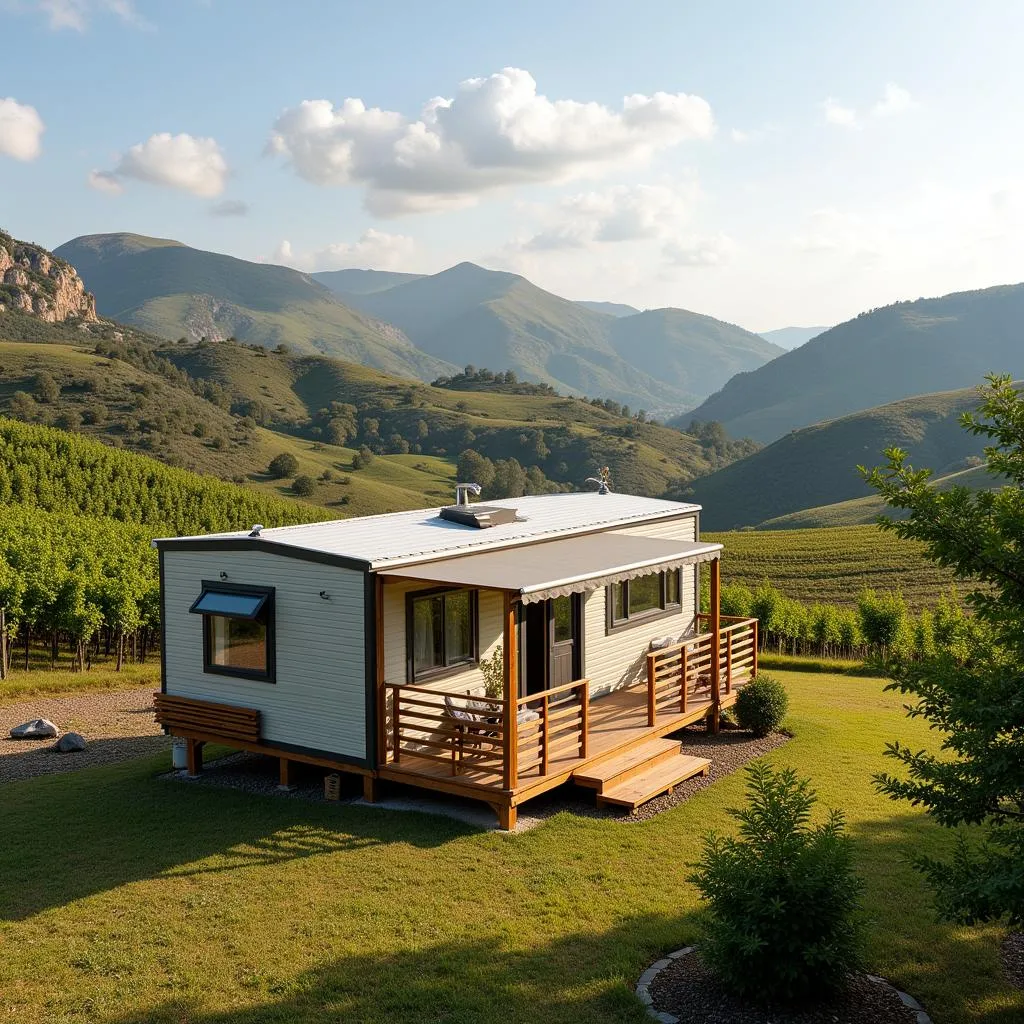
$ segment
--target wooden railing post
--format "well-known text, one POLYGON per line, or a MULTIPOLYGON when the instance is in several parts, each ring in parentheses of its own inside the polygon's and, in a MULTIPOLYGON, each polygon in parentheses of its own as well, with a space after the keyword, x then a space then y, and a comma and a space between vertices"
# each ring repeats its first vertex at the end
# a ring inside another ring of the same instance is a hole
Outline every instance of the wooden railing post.
POLYGON ((756 678, 758 673, 759 632, 759 619, 752 619, 753 641, 753 658, 751 676, 752 679, 756 678))
POLYGON ((729 631, 726 635, 726 672, 725 691, 727 694, 731 693, 732 687, 732 661, 733 633, 731 627, 729 631))
POLYGON ((541 712, 542 716, 541 749, 541 775, 547 775, 549 766, 549 703, 547 691, 544 691, 542 699, 541 712))
POLYGON ((648 688, 647 694, 648 714, 648 726, 653 727, 656 723, 656 655, 652 653, 647 655, 647 666, 648 688))
POLYGON ((400 730, 400 690, 396 687, 392 692, 392 748, 393 761, 397 764, 400 760, 400 747, 401 743, 400 730))
POLYGON ((589 681, 584 679, 581 683, 581 731, 580 756, 585 759, 588 755, 589 719, 589 681))
POLYGON ((719 728, 721 695, 720 686, 721 662, 720 576, 720 559, 716 558, 710 562, 710 626, 712 651, 711 664, 711 693, 712 703, 710 724, 712 733, 717 733, 719 728))
POLYGON ((688 663, 688 646, 684 643, 681 648, 680 656, 681 692, 680 709, 683 714, 687 711, 688 663))

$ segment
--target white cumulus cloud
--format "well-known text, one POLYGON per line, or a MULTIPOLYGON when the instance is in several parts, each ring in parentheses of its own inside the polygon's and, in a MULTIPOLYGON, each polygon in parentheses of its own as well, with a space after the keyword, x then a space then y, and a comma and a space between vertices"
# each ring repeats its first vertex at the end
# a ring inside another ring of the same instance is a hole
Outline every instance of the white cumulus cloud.
POLYGON ((893 83, 887 83, 883 97, 872 106, 872 115, 880 117, 892 116, 907 112, 915 107, 917 103, 908 90, 893 83))
POLYGON ((5 155, 21 161, 29 161, 35 159, 41 151, 41 138, 45 128, 43 121, 34 107, 21 104, 12 98, 0 98, 0 155, 5 155))
POLYGON ((662 251, 662 255, 666 262, 679 267, 710 267, 726 265, 731 262, 737 249, 737 245, 732 238, 720 232, 709 236, 686 235, 667 242, 662 251))
POLYGON ((111 170, 93 171, 89 177, 89 183, 100 190, 114 192, 122 187, 125 179, 134 179, 157 185, 185 191, 207 198, 218 196, 224 189, 228 174, 228 165, 220 147, 215 139, 196 137, 186 134, 158 133, 142 143, 136 144, 123 154, 111 170))
POLYGON ((148 28, 148 24, 139 14, 135 7, 133 0, 38 0, 37 7, 44 15, 51 29, 57 31, 67 29, 81 32, 85 31, 91 18, 97 14, 108 13, 114 15, 124 22, 140 28, 148 28))
POLYGON ((453 98, 430 99, 415 120, 396 112, 366 106, 361 99, 348 98, 336 106, 329 99, 307 100, 283 112, 274 123, 267 150, 285 156, 298 175, 317 185, 360 185, 366 188, 366 207, 383 217, 470 205, 482 192, 522 183, 558 182, 587 174, 597 174, 626 161, 643 161, 656 151, 690 139, 708 138, 715 130, 711 109, 702 97, 681 93, 626 96, 618 110, 593 101, 553 100, 539 93, 534 78, 526 70, 508 68, 494 75, 462 81, 453 98))
POLYGON ((856 109, 843 105, 829 96, 822 104, 826 123, 848 127, 854 127, 859 124, 856 109))
POLYGON ((407 265, 416 250, 415 241, 407 235, 393 234, 370 228, 357 241, 332 243, 322 248, 305 252, 296 252, 289 240, 282 240, 268 261, 308 272, 334 270, 350 268, 393 269, 407 265))

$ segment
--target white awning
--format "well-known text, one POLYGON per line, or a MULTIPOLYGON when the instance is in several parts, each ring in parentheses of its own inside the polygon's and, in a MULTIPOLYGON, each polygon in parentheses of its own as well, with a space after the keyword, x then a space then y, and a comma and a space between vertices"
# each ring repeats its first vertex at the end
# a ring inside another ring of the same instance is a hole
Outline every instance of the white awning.
POLYGON ((525 604, 587 591, 647 574, 710 561, 720 556, 722 544, 678 541, 612 532, 604 532, 577 537, 519 546, 380 571, 380 576, 406 578, 441 584, 515 592, 525 604))

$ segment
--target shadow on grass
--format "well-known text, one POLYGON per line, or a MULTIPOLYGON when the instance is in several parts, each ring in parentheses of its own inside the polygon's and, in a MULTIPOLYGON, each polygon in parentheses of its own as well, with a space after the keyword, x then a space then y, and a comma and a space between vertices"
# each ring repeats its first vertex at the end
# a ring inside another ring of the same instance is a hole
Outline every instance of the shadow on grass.
POLYGON ((390 815, 376 810, 286 800, 213 787, 185 785, 155 777, 167 767, 165 755, 84 771, 39 777, 22 783, 0 785, 0 879, 0 920, 15 920, 135 881, 158 877, 216 873, 394 842, 429 848, 477 831, 461 822, 415 814, 390 815), (11 822, 22 822, 22 828, 5 827, 11 822))
POLYGON ((540 935, 530 949, 509 949, 497 934, 464 941, 425 945, 388 955, 369 953, 342 957, 287 979, 255 975, 246 981, 251 991, 250 1005, 222 1011, 206 1011, 200 1002, 178 998, 114 1020, 118 1024, 272 1024, 321 1024, 325 1021, 372 1023, 401 1021, 437 1024, 499 1020, 509 1022, 650 1021, 632 989, 640 973, 665 950, 681 946, 694 935, 692 922, 653 915, 631 917, 610 931, 577 933, 546 942, 540 935))

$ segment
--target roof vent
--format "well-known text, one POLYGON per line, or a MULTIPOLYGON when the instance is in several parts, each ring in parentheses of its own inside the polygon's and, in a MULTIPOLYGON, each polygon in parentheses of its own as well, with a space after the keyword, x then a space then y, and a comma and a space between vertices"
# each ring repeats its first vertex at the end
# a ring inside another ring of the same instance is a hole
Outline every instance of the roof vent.
POLYGON ((481 505, 458 504, 442 508, 439 514, 441 519, 461 525, 477 528, 484 528, 516 522, 517 514, 515 508, 481 505))
POLYGON ((251 529, 251 531, 248 536, 252 538, 258 538, 261 536, 261 532, 264 528, 263 524, 254 524, 251 529))
POLYGON ((440 518, 461 525, 477 528, 484 528, 517 521, 516 510, 512 508, 482 505, 470 505, 468 496, 470 492, 478 496, 482 490, 478 483, 457 483, 456 488, 456 504, 442 508, 440 512, 440 518))

